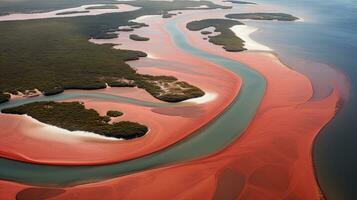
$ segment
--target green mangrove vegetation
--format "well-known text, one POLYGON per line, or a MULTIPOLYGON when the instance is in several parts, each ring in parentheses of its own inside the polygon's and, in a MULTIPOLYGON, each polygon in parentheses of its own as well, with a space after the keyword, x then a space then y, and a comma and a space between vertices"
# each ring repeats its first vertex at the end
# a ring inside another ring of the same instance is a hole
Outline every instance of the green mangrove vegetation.
MULTIPOLYGON (((84 105, 78 102, 64 102, 60 103, 54 102, 36 102, 12 108, 4 109, 1 112, 9 114, 28 115, 36 119, 41 122, 62 128, 72 131, 86 131, 91 132, 109 137, 112 137, 126 139, 131 139, 143 136, 148 131, 147 127, 138 123, 125 121, 116 122, 109 124, 110 118, 109 116, 101 116, 93 109, 86 109, 84 105)), ((111 114, 117 114, 116 113, 109 113, 111 114)))
POLYGON ((5 94, 1 92, 0 93, 0 103, 3 103, 9 101, 10 97, 10 95, 9 94, 5 94))
POLYGON ((149 39, 150 38, 140 36, 136 34, 130 34, 129 37, 131 40, 138 41, 148 41, 149 39))
POLYGON ((111 111, 108 111, 106 115, 109 117, 118 117, 123 115, 123 113, 119 111, 109 110, 111 111))
POLYGON ((170 76, 160 76, 142 75, 142 79, 136 82, 137 86, 144 89, 148 92, 153 96, 163 101, 168 102, 178 102, 193 98, 200 97, 206 94, 199 88, 189 84, 186 82, 177 80, 177 78, 170 76))
POLYGON ((210 31, 201 31, 201 34, 204 35, 212 34, 212 32, 210 31))
MULTIPOLYGON (((159 15, 168 11, 191 9, 190 7, 197 7, 205 5, 210 9, 217 8, 229 8, 206 1, 176 1, 172 2, 162 1, 129 1, 121 2, 134 6, 141 7, 141 9, 123 13, 112 13, 94 16, 86 16, 71 18, 59 18, 35 20, 0 22, 0 70, 0 88, 2 102, 8 99, 7 93, 14 93, 37 89, 46 95, 52 95, 60 93, 67 89, 96 89, 105 88, 107 84, 113 87, 139 87, 146 90, 155 97, 164 101, 176 102, 204 95, 203 91, 187 83, 176 80, 170 80, 139 74, 125 62, 147 56, 144 52, 119 49, 113 49, 111 45, 99 45, 88 42, 90 38, 102 39, 117 37, 118 27, 123 26, 134 28, 139 28, 147 25, 130 21, 141 16, 148 15, 159 15)), ((77 0, 73 1, 65 0, 60 3, 56 1, 33 0, 35 4, 44 4, 38 7, 33 7, 26 1, 21 3, 17 2, 8 2, 4 3, 0 2, 0 12, 31 12, 50 9, 59 9, 78 6, 88 3, 100 3, 93 0, 77 0), (28 6, 24 11, 22 5, 28 6)), ((99 2, 110 4, 112 1, 99 2)))
POLYGON ((296 17, 289 14, 281 13, 238 13, 236 14, 230 14, 226 15, 227 18, 236 19, 242 19, 261 20, 270 20, 287 21, 294 21, 300 19, 296 17))
POLYGON ((210 27, 214 27, 215 28, 215 32, 219 32, 219 34, 214 36, 208 36, 210 42, 217 45, 222 45, 225 50, 228 51, 234 52, 246 50, 244 47, 244 41, 237 37, 234 33, 230 28, 236 25, 240 25, 244 24, 238 21, 226 19, 205 19, 203 20, 197 21, 193 21, 187 24, 186 26, 189 30, 194 31, 199 31, 206 28, 210 27))

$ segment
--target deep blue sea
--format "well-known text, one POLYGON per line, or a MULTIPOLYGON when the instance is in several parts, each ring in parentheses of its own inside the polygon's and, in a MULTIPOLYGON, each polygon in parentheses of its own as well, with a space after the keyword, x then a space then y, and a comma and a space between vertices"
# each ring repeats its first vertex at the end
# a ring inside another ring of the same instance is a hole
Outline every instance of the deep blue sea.
MULTIPOLYGON (((291 66, 304 65, 303 68, 311 71, 310 75, 312 79, 329 80, 318 84, 327 84, 335 81, 332 78, 319 71, 321 66, 327 65, 341 71, 348 77, 350 87, 348 100, 344 102, 344 105, 333 121, 322 131, 316 140, 314 148, 314 160, 319 183, 324 193, 328 200, 353 200, 357 199, 357 90, 357 0, 257 0, 256 3, 263 4, 270 4, 281 8, 279 10, 285 12, 304 18, 305 22, 299 23, 257 22, 247 22, 248 25, 252 25, 260 28, 259 32, 255 33, 252 37, 256 40, 274 49, 285 63, 291 66)), ((348 86, 340 84, 345 90, 343 95, 346 96, 348 86)), ((323 92, 319 95, 324 95, 323 92)))

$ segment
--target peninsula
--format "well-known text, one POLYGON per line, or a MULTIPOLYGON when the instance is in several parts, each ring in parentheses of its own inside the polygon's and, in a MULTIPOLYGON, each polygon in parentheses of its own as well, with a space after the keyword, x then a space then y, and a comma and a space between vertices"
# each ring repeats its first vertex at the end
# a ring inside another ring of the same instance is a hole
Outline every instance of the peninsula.
POLYGON ((186 26, 189 30, 194 31, 200 31, 202 35, 207 35, 211 33, 207 31, 201 31, 206 28, 210 27, 214 27, 216 32, 220 33, 219 34, 214 36, 208 36, 210 42, 214 44, 223 46, 223 47, 226 51, 235 52, 241 51, 245 50, 244 45, 244 41, 237 37, 236 37, 234 33, 230 28, 236 25, 240 25, 244 24, 238 21, 227 19, 206 19, 198 21, 193 21, 187 24, 186 26))

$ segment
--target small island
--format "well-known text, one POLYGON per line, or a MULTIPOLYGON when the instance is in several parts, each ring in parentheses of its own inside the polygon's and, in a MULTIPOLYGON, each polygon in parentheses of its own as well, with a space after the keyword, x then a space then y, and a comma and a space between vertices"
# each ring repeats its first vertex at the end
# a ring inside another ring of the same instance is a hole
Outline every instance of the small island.
POLYGON ((239 13, 237 14, 230 14, 226 15, 227 18, 236 19, 242 19, 261 20, 270 20, 287 21, 294 21, 300 19, 296 17, 289 14, 281 13, 239 13))
MULTIPOLYGON (((244 41, 237 37, 234 33, 230 28, 236 25, 240 25, 244 24, 238 21, 226 19, 203 19, 205 20, 195 21, 191 22, 186 25, 187 28, 192 31, 199 31, 206 28, 210 27, 214 27, 215 28, 215 32, 221 33, 215 36, 208 36, 210 42, 217 45, 222 45, 223 47, 226 51, 235 52, 246 50, 244 47, 244 41)), ((209 33, 203 31, 202 30, 201 34, 209 33)))
POLYGON ((210 31, 201 31, 202 36, 203 35, 208 35, 213 33, 210 31))
POLYGON ((150 38, 140 36, 136 34, 130 34, 129 37, 131 40, 138 41, 148 41, 149 39, 150 38))
POLYGON ((119 111, 117 111, 111 110, 107 112, 107 116, 110 117, 118 117, 123 115, 123 113, 119 111))
POLYGON ((91 11, 65 11, 67 12, 56 13, 56 15, 64 15, 77 14, 88 13, 91 11))
POLYGON ((149 93, 156 98, 166 102, 172 102, 170 103, 180 102, 188 99, 200 97, 206 94, 201 89, 186 82, 180 81, 176 78, 172 76, 159 76, 145 75, 141 75, 141 79, 138 79, 135 83, 137 87, 145 89, 149 93))
MULTIPOLYGON (((109 137, 112 137, 120 139, 131 139, 140 137, 146 134, 148 130, 147 127, 138 123, 126 121, 115 122, 111 124, 109 122, 111 116, 101 116, 93 109, 86 109, 84 105, 79 102, 64 102, 60 103, 56 102, 36 102, 12 108, 4 109, 3 108, 2 113, 10 114, 28 115, 43 123, 66 129, 70 131, 85 131, 94 133, 109 137)), ((116 116, 123 113, 117 111, 109 111, 107 114, 116 116)))

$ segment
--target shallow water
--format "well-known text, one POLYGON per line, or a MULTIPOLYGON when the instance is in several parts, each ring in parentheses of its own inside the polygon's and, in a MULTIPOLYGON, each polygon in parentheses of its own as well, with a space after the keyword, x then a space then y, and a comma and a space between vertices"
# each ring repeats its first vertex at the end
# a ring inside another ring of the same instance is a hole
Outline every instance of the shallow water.
POLYGON ((288 1, 282 0, 256 0, 261 4, 271 4, 278 11, 287 12, 305 19, 303 23, 249 22, 248 24, 258 27, 262 30, 253 34, 253 38, 273 48, 284 62, 300 71, 307 72, 310 79, 320 85, 315 88, 318 95, 323 96, 330 92, 326 89, 327 84, 334 84, 341 88, 345 103, 342 109, 331 123, 319 134, 314 147, 314 160, 319 183, 327 199, 356 199, 357 193, 355 187, 357 183, 357 159, 356 155, 357 149, 357 137, 355 133, 357 129, 356 117, 357 107, 357 61, 356 57, 357 47, 357 0, 331 0, 327 1, 317 0, 288 1), (331 66, 347 75, 349 80, 350 90, 343 77, 336 72, 332 71, 325 73, 326 65, 331 66))

